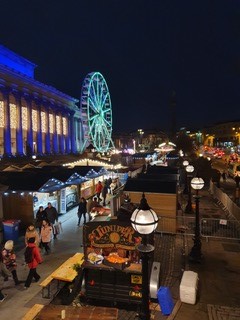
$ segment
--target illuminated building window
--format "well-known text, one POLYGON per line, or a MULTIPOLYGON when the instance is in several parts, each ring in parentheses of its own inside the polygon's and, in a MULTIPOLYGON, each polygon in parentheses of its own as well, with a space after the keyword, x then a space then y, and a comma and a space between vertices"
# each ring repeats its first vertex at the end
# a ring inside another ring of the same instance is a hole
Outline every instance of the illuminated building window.
POLYGON ((56 118, 56 128, 57 134, 61 134, 61 120, 60 116, 57 115, 56 118))
POLYGON ((5 125, 4 120, 4 102, 2 101, 0 101, 0 127, 3 128, 4 128, 4 123, 5 125))
POLYGON ((42 133, 46 133, 46 113, 42 111, 41 112, 41 125, 42 133))
POLYGON ((65 135, 66 137, 67 133, 67 119, 66 118, 62 118, 63 130, 63 135, 65 135))
POLYGON ((17 109, 15 104, 11 103, 9 104, 10 108, 10 128, 15 129, 17 128, 17 109))
POLYGON ((33 109, 32 112, 32 130, 36 132, 37 132, 38 129, 37 126, 38 128, 37 123, 37 111, 33 109))
POLYGON ((21 107, 22 113, 22 128, 23 130, 27 130, 28 128, 28 118, 27 107, 21 107))
POLYGON ((53 127, 54 128, 53 114, 49 114, 49 130, 52 135, 54 131, 53 127))

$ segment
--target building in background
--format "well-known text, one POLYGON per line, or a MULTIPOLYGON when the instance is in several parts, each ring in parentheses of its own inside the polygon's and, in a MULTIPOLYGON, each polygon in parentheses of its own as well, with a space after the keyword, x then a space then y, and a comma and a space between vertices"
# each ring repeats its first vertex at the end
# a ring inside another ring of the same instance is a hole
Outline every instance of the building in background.
POLYGON ((37 81, 34 77, 35 64, 22 57, 1 45, 0 46, 0 157, 6 157, 30 155, 65 154, 76 153, 80 150, 80 146, 82 139, 80 132, 82 132, 79 109, 76 105, 78 100, 63 93, 52 87, 37 81))

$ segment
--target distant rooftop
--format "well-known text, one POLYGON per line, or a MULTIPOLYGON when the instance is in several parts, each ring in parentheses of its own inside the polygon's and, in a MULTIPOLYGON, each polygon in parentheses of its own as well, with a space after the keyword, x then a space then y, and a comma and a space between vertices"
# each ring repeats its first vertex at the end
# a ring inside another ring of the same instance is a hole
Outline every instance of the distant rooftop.
POLYGON ((0 45, 0 65, 3 65, 11 69, 29 77, 34 78, 34 69, 35 69, 37 65, 31 62, 17 54, 2 45, 0 45))

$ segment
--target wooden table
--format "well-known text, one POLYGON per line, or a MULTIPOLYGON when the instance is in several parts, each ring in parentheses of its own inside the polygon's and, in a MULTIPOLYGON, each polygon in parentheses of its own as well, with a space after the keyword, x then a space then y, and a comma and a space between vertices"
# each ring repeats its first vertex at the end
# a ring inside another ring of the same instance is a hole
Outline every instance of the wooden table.
POLYGON ((77 307, 62 305, 49 305, 47 306, 46 306, 41 310, 37 316, 37 320, 52 320, 61 319, 61 314, 62 310, 65 310, 65 320, 79 320, 77 319, 84 320, 117 320, 118 318, 118 309, 114 308, 99 307, 91 306, 81 307, 77 307))
POLYGON ((62 281, 71 282, 76 278, 77 274, 77 273, 73 268, 74 264, 77 264, 82 265, 82 264, 84 261, 84 254, 82 253, 76 253, 75 255, 71 257, 67 260, 58 268, 51 274, 51 277, 54 279, 62 281))

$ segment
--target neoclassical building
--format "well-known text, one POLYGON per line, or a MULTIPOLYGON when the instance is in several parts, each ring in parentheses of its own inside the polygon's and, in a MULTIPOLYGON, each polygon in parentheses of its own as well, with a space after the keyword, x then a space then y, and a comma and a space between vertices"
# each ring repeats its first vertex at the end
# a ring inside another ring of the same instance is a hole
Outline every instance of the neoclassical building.
POLYGON ((20 56, 0 44, 0 157, 22 156, 28 153, 41 155, 48 154, 63 154, 76 153, 80 151, 82 138, 81 133, 82 128, 79 108, 76 105, 78 100, 63 93, 52 87, 35 80, 34 76, 35 64, 20 56))

